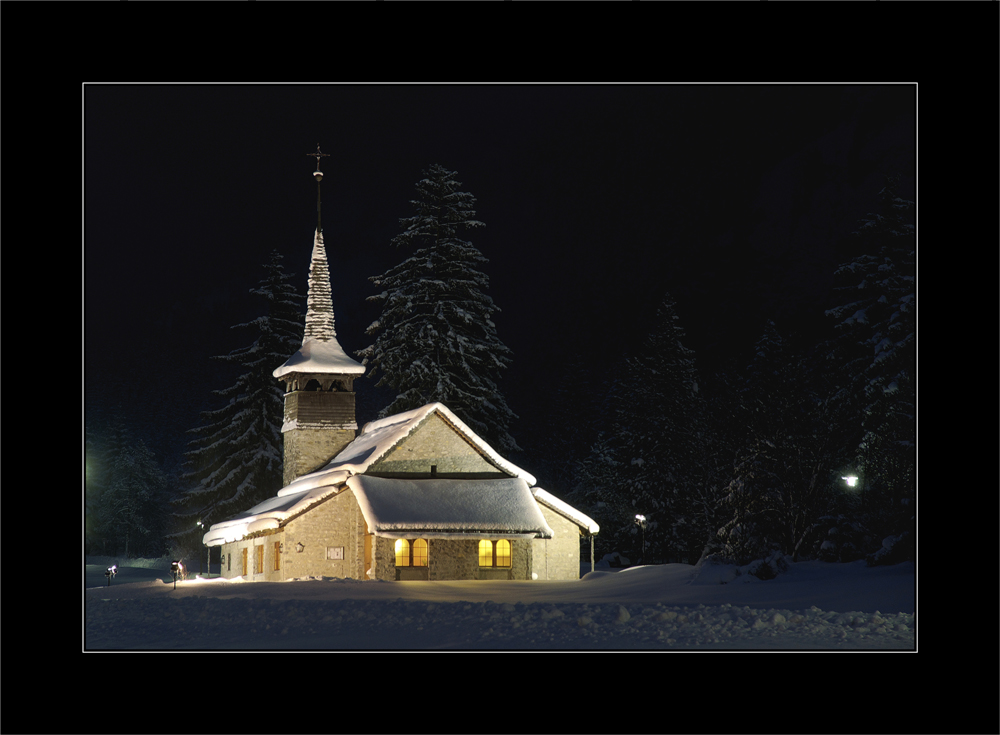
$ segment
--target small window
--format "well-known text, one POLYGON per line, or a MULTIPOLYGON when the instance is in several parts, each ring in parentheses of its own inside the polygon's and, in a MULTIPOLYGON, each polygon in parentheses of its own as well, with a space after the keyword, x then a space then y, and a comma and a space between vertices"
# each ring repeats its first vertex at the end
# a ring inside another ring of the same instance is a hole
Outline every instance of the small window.
POLYGON ((511 546, 510 541, 502 539, 496 541, 482 540, 479 544, 479 567, 511 567, 511 546))
POLYGON ((274 571, 280 571, 280 553, 281 543, 277 541, 274 544, 274 571))
POLYGON ((248 572, 248 550, 245 546, 242 550, 242 576, 247 576, 248 572))
POLYGON ((255 549, 254 557, 255 567, 255 573, 258 574, 263 573, 263 553, 264 549, 263 545, 258 545, 254 547, 255 549))
POLYGON ((395 543, 396 567, 411 566, 420 566, 424 567, 428 566, 428 542, 424 539, 416 539, 412 543, 405 539, 397 539, 395 543))
POLYGON ((396 567, 409 566, 409 544, 407 540, 403 539, 397 539, 395 545, 396 567))
POLYGON ((493 546, 491 541, 487 540, 481 540, 479 543, 479 567, 493 566, 492 559, 493 546))
POLYGON ((426 540, 422 539, 418 539, 413 542, 412 549, 412 566, 427 566, 428 562, 428 545, 426 540))
POLYGON ((226 554, 227 564, 227 572, 231 572, 231 553, 227 553, 229 554, 226 554))
POLYGON ((496 561, 495 565, 498 567, 511 567, 511 543, 507 540, 498 540, 495 545, 496 553, 496 561))

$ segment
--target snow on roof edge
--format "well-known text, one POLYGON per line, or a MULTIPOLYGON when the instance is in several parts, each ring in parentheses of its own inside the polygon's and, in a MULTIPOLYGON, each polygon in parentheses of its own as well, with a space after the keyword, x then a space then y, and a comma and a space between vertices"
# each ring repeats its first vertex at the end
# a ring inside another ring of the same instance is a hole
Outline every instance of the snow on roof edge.
POLYGON ((537 501, 566 516, 579 525, 587 530, 589 534, 593 535, 599 533, 600 527, 595 521, 584 514, 540 487, 532 487, 531 492, 537 501))

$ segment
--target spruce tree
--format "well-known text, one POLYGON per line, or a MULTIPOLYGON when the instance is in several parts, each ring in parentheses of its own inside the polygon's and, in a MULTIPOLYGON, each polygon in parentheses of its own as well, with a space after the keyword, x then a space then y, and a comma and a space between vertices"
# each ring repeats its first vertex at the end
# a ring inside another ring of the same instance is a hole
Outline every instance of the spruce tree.
POLYGON ((186 453, 187 471, 182 478, 192 487, 177 501, 176 519, 178 528, 173 536, 180 545, 192 547, 200 546, 203 529, 195 524, 199 520, 206 526, 246 509, 274 495, 282 487, 282 452, 283 391, 271 372, 299 348, 302 340, 302 323, 298 304, 301 300, 282 265, 280 252, 273 251, 265 268, 266 276, 250 293, 265 301, 267 313, 249 322, 235 325, 231 328, 252 330, 258 335, 251 344, 214 359, 236 364, 245 370, 230 387, 212 393, 227 402, 221 407, 201 414, 202 425, 189 431, 194 436, 186 453))
POLYGON ((914 225, 907 222, 914 203, 898 196, 898 177, 886 177, 875 210, 860 220, 858 229, 852 232, 859 254, 834 272, 842 304, 826 312, 834 320, 838 336, 832 341, 828 356, 832 364, 840 366, 846 388, 840 399, 851 409, 862 432, 854 461, 861 474, 861 497, 863 518, 879 536, 903 535, 912 531, 915 478, 915 325, 916 309, 914 225))
MULTIPOLYGON (((741 564, 776 556, 791 555, 795 560, 812 549, 820 518, 829 510, 834 471, 843 460, 842 417, 837 414, 831 388, 818 380, 809 360, 792 349, 771 321, 754 347, 754 354, 738 389, 736 424, 745 428, 737 443, 736 461, 724 504, 731 516, 718 533, 721 555, 741 564)), ((774 569, 764 565, 762 569, 773 574, 774 569)))
POLYGON ((119 415, 112 420, 108 439, 103 488, 95 503, 98 528, 112 553, 121 553, 127 558, 147 554, 159 557, 164 551, 164 538, 167 498, 167 483, 156 459, 143 441, 133 436, 119 415))
POLYGON ((595 512, 606 541, 610 540, 631 559, 640 558, 643 534, 636 522, 636 515, 646 516, 645 541, 646 559, 694 561, 717 526, 717 480, 712 459, 713 442, 693 351, 683 345, 686 336, 672 298, 667 294, 658 308, 652 328, 638 353, 625 358, 622 375, 613 385, 610 394, 611 427, 579 466, 581 479, 578 495, 591 507, 599 504, 595 512))
POLYGON ((418 198, 411 201, 417 214, 399 221, 404 230, 391 241, 396 246, 412 249, 412 255, 382 275, 369 278, 381 291, 367 300, 381 304, 382 315, 366 329, 376 342, 357 353, 371 369, 369 375, 382 371, 377 387, 389 386, 397 395, 381 412, 380 418, 435 402, 443 402, 484 439, 504 454, 520 450, 508 429, 514 416, 498 387, 501 372, 511 364, 511 351, 500 341, 492 317, 499 309, 485 292, 490 282, 482 269, 489 260, 462 235, 484 224, 475 219, 475 196, 462 190, 455 173, 435 163, 424 172, 425 177, 416 184, 418 198))

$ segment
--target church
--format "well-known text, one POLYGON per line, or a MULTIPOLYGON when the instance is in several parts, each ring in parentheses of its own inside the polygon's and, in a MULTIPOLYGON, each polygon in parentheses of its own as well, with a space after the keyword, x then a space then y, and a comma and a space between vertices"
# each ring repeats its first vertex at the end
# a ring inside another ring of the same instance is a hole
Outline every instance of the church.
POLYGON ((357 432, 353 379, 363 376, 367 369, 345 353, 336 338, 329 271, 319 215, 320 152, 317 146, 317 206, 318 217, 310 268, 303 346, 272 374, 285 385, 283 435, 284 487, 272 498, 210 527, 202 539, 207 546, 221 546, 222 576, 250 581, 281 581, 311 576, 373 580, 563 580, 580 578, 581 540, 589 537, 593 568, 593 537, 600 529, 593 520, 537 485, 535 477, 502 457, 446 406, 438 402, 369 423, 357 432))

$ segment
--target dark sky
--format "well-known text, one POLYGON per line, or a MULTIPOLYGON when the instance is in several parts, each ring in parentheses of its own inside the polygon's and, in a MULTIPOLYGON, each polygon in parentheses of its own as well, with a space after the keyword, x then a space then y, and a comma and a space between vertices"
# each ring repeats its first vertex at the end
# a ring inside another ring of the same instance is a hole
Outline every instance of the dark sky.
POLYGON ((272 249, 279 248, 303 293, 316 218, 313 150, 319 142, 324 153, 323 216, 339 340, 350 353, 370 343, 363 331, 379 314, 364 298, 374 292, 369 280, 407 256, 390 245, 424 168, 434 162, 456 171, 486 226, 468 236, 487 258, 500 338, 514 351, 514 364, 502 384, 512 408, 528 421, 569 356, 579 351, 593 366, 595 376, 610 377, 618 358, 639 348, 657 303, 668 290, 705 370, 752 343, 770 317, 783 329, 812 335, 823 327, 833 268, 851 252, 847 232, 872 207, 885 171, 903 174, 902 194, 914 200, 916 95, 914 86, 769 85, 409 85, 87 85, 84 89, 84 326, 86 409, 93 417, 117 401, 129 404, 138 420, 191 428, 210 403, 219 368, 207 358, 249 343, 251 334, 229 327, 258 315, 260 306, 251 295, 272 249))

